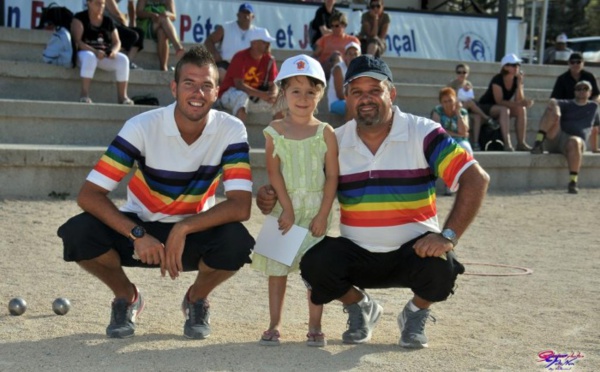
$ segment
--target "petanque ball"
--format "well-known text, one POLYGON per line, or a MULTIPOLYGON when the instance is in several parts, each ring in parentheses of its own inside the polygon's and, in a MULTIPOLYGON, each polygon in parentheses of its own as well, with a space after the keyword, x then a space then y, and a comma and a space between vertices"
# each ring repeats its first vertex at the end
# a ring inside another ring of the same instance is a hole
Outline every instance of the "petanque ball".
POLYGON ((52 306, 54 312, 58 315, 63 315, 67 314, 70 309, 71 305, 69 300, 66 298, 59 297, 54 300, 52 306))
POLYGON ((22 315, 26 310, 27 309, 27 305, 25 300, 19 297, 17 297, 10 300, 8 306, 9 311, 11 315, 18 316, 22 315))

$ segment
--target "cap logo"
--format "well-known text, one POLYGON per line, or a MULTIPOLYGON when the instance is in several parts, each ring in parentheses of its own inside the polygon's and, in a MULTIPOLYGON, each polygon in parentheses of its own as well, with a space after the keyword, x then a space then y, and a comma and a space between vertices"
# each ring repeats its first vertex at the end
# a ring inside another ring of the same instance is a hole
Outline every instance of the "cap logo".
POLYGON ((301 71, 305 69, 306 65, 306 63, 302 60, 300 60, 296 62, 296 68, 301 71))

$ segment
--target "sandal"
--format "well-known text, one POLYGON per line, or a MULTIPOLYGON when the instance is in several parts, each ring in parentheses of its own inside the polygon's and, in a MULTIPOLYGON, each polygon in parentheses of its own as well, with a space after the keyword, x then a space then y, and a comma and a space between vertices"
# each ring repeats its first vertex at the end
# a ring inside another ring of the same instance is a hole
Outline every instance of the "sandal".
POLYGON ((79 102, 83 103, 87 103, 89 104, 93 103, 91 99, 88 97, 81 97, 79 101, 79 102))
POLYGON ((310 332, 306 334, 307 339, 306 344, 311 347, 323 347, 327 345, 326 339, 325 338, 325 334, 321 332, 310 332))
POLYGON ((124 99, 121 103, 121 104, 126 105, 134 105, 134 101, 127 97, 127 98, 124 99))
POLYGON ((267 330, 263 332, 263 333, 260 340, 259 339, 259 344, 265 346, 279 346, 280 344, 280 334, 278 330, 267 330))

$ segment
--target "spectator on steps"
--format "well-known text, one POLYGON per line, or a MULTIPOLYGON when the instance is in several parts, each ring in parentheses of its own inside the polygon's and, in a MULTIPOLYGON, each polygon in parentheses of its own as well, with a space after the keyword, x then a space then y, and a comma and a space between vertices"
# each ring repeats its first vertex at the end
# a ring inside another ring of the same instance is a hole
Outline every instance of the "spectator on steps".
POLYGON ((511 144, 510 131, 510 122, 511 118, 516 118, 517 151, 528 151, 532 148, 526 143, 527 117, 527 109, 533 105, 533 100, 526 99, 524 95, 523 80, 523 73, 520 69, 521 61, 515 54, 508 54, 501 59, 501 72, 493 77, 485 93, 480 99, 479 103, 482 110, 488 115, 499 121, 502 133, 505 151, 515 151, 511 144))
POLYGON ((432 116, 432 120, 440 124, 451 137, 462 147, 469 153, 473 153, 468 137, 469 129, 469 123, 468 112, 457 98, 455 91, 451 87, 446 87, 441 89, 438 96, 440 104, 433 109, 432 116))
POLYGON ((464 63, 460 63, 455 67, 456 78, 449 83, 448 86, 455 90, 458 99, 469 112, 473 118, 472 125, 473 150, 479 151, 480 147, 478 141, 482 122, 493 125, 493 119, 484 112, 478 105, 474 95, 473 84, 467 79, 470 72, 470 67, 464 63))
POLYGON ((217 25, 214 31, 206 38, 205 45, 213 56, 219 69, 219 82, 222 83, 225 77, 226 72, 234 55, 238 52, 250 47, 250 41, 247 33, 253 28, 252 22, 254 18, 254 10, 251 4, 247 3, 242 3, 239 8, 237 15, 237 20, 227 22, 223 25, 217 25))
POLYGON ((181 58, 185 51, 183 46, 178 37, 174 26, 172 22, 176 19, 175 5, 174 0, 138 0, 136 8, 138 26, 144 30, 146 39, 151 39, 157 41, 157 49, 159 61, 159 69, 163 71, 168 71, 168 60, 170 51, 169 42, 175 47, 175 55, 177 59, 181 58))
POLYGON ((347 67, 353 59, 361 55, 361 45, 355 42, 351 42, 346 45, 343 60, 333 67, 329 80, 327 90, 327 95, 329 110, 332 113, 344 116, 345 122, 352 120, 352 110, 347 110, 344 92, 344 81, 347 67))
POLYGON ((119 52, 121 45, 118 33, 112 20, 108 17, 104 16, 105 0, 86 0, 88 9, 79 13, 75 14, 71 28, 71 34, 78 52, 77 53, 78 62, 81 67, 80 74, 82 80, 80 102, 87 103, 93 103, 88 94, 96 68, 115 72, 117 83, 117 90, 118 102, 122 104, 133 105, 133 101, 127 96, 127 90, 129 74, 129 58, 124 54, 119 52))
MULTIPOLYGON (((586 79, 576 83, 574 90, 575 98, 559 100, 551 99, 546 110, 540 122, 540 128, 531 154, 542 154, 545 148, 551 153, 562 153, 566 157, 570 175, 570 181, 568 185, 568 193, 578 194, 578 174, 581 166, 583 153, 586 148, 586 142, 589 138, 592 127, 597 128, 600 122, 598 114, 598 103, 589 99, 592 93, 592 86, 586 79)), ((592 139, 592 152, 599 152, 596 139, 592 139)))
POLYGON ((351 42, 360 43, 359 39, 354 36, 345 33, 348 22, 346 15, 340 12, 335 14, 331 17, 331 25, 333 32, 330 34, 325 35, 318 39, 316 43, 316 48, 312 56, 320 62, 326 74, 328 80, 332 67, 334 66, 342 60, 341 56, 344 54, 346 45, 347 45, 351 42))
MULTIPOLYGON (((592 87, 590 99, 599 103, 600 103, 600 92, 595 75, 590 71, 584 69, 584 62, 582 54, 578 52, 574 52, 569 57, 568 66, 569 64, 569 70, 559 76, 556 80, 553 90, 551 94, 551 98, 558 99, 575 99, 575 86, 579 81, 588 81, 592 87)), ((594 125, 590 137, 591 141, 597 141, 598 139, 599 127, 594 125)), ((592 144, 592 149, 598 148, 592 144)))
POLYGON ((556 37, 556 43, 554 47, 550 47, 545 51, 544 56, 544 64, 560 64, 560 63, 564 64, 568 59, 573 50, 567 47, 567 38, 566 34, 562 33, 556 37))
POLYGON ((221 104, 233 114, 246 124, 247 113, 271 112, 279 91, 273 82, 278 72, 276 62, 270 51, 270 43, 275 40, 266 29, 256 27, 250 31, 248 36, 251 43, 250 47, 235 54, 228 69, 224 80, 220 87, 219 93, 221 104))
POLYGON ((133 61, 139 51, 143 50, 144 44, 144 32, 142 29, 132 26, 128 26, 128 17, 118 9, 117 3, 122 0, 106 0, 105 14, 112 19, 117 29, 122 46, 122 48, 126 53, 130 61, 130 69, 140 69, 133 61))
POLYGON ((361 15, 361 29, 359 34, 359 38, 362 46, 362 54, 370 54, 378 57, 384 54, 386 50, 386 42, 385 42, 390 22, 390 18, 389 14, 384 12, 384 0, 371 0, 369 3, 369 10, 361 15))
POLYGON ((341 12, 335 8, 336 0, 324 0, 323 4, 318 8, 313 19, 310 23, 309 26, 311 48, 314 50, 316 47, 316 41, 324 35, 331 34, 333 31, 331 25, 331 17, 335 14, 341 12))

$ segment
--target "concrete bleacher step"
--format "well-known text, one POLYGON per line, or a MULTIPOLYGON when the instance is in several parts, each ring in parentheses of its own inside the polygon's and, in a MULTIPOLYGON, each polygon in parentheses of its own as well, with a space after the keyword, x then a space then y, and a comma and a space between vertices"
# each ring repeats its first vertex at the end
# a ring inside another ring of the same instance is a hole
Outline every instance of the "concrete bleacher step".
MULTIPOLYGON (((104 147, 91 146, 0 144, 0 182, 3 186, 0 197, 47 197, 50 193, 76 195, 90 170, 95 164, 105 149, 104 147)), ((513 191, 547 188, 564 189, 569 181, 565 158, 559 154, 532 155, 528 153, 506 153, 482 152, 476 154, 476 158, 491 177, 490 191, 513 191)), ((600 187, 600 156, 587 153, 584 157, 584 164, 579 178, 581 188, 600 187)), ((251 150, 250 157, 255 191, 268 180, 265 165, 264 149, 251 150)), ((122 183, 112 195, 121 197, 125 196, 125 189, 122 183)))

